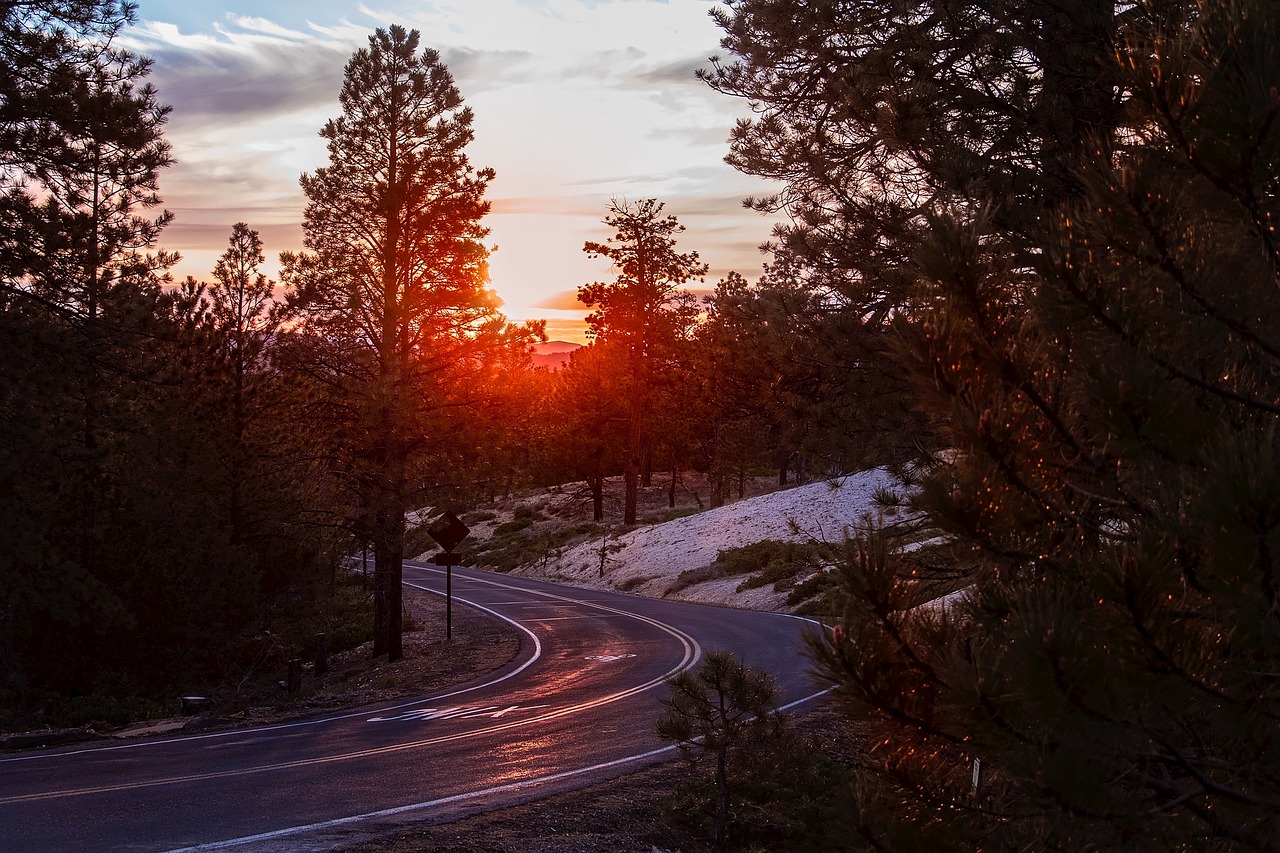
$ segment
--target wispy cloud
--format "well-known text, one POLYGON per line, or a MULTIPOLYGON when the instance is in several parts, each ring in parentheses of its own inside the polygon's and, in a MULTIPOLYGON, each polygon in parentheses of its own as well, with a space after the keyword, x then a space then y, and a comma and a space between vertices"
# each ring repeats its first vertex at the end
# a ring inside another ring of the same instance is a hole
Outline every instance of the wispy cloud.
POLYGON ((584 307, 577 297, 576 289, 555 292, 534 303, 533 307, 549 310, 572 311, 582 312, 584 307))
POLYGON ((580 334, 582 310, 573 287, 610 276, 607 266, 583 256, 582 241, 606 236, 601 220, 611 197, 660 197, 688 228, 680 247, 698 250, 712 266, 711 281, 729 269, 758 270, 757 244, 768 237, 769 223, 740 205, 741 196, 762 192, 762 185, 724 166, 725 138, 744 105, 712 91, 693 75, 716 49, 720 34, 706 19, 711 0, 396 0, 311 0, 306 4, 266 0, 208 0, 200 5, 171 0, 144 0, 142 14, 154 16, 126 32, 127 46, 156 59, 153 77, 163 101, 175 107, 167 133, 179 163, 161 178, 166 203, 178 215, 162 241, 191 260, 179 273, 206 278, 235 221, 260 229, 269 255, 300 246, 303 206, 298 176, 325 164, 327 156, 317 130, 337 112, 344 65, 374 29, 395 22, 421 31, 423 45, 438 49, 476 115, 476 138, 467 151, 474 164, 495 167, 491 241, 503 247, 492 259, 493 282, 514 317, 551 316, 567 334, 580 334))

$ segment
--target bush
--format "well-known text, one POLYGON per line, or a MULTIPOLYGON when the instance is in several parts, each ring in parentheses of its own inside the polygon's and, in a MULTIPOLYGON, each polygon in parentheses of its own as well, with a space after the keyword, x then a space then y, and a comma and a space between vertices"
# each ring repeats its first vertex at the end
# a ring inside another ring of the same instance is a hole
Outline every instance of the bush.
POLYGON ((513 513, 514 520, 526 520, 531 522, 536 520, 540 520, 543 516, 536 508, 525 505, 521 505, 516 507, 513 513))
POLYGON ((718 562, 713 564, 683 571, 679 574, 669 589, 667 594, 672 594, 705 582, 726 576, 726 572, 718 562))
POLYGON ((521 531, 529 527, 533 524, 533 519, 530 517, 517 518, 511 521, 502 523, 496 526, 494 530, 494 537, 500 537, 507 536, 521 531))
POLYGON ((827 827, 839 826, 837 791, 842 790, 840 767, 793 732, 789 718, 776 709, 776 689, 772 677, 739 661, 731 653, 711 652, 696 672, 685 671, 667 680, 671 693, 663 702, 666 711, 655 726, 660 737, 678 744, 684 758, 699 775, 677 787, 669 811, 681 822, 704 829, 711 823, 717 849, 724 850, 730 841, 734 847, 799 850, 828 850, 827 827))
POLYGON ((823 543, 764 540, 747 546, 725 550, 719 553, 715 565, 719 567, 721 576, 748 575, 737 589, 741 591, 772 585, 775 590, 780 591, 794 586, 797 578, 803 573, 818 569, 831 558, 831 548, 823 543))

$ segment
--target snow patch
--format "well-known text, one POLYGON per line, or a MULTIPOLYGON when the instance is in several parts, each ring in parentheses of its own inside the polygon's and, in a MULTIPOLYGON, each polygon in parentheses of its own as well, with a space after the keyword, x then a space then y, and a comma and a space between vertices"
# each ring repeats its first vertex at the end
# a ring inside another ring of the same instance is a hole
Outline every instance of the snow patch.
MULTIPOLYGON (((546 578, 588 588, 619 589, 655 597, 664 596, 681 572, 710 566, 721 551, 750 545, 763 540, 841 542, 847 533, 877 511, 873 498, 875 492, 892 487, 896 482, 886 470, 872 470, 750 498, 712 510, 576 545, 541 566, 526 566, 513 573, 546 578), (602 545, 604 570, 601 576, 602 545)), ((743 577, 715 579, 683 589, 675 598, 759 609, 779 609, 786 596, 769 588, 736 592, 743 577)))

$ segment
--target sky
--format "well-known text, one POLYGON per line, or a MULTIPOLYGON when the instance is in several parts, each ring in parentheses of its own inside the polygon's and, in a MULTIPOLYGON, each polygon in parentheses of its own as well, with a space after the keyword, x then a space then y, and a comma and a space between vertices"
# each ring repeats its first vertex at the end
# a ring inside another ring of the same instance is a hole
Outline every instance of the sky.
POLYGON ((585 256, 583 242, 609 236, 601 221, 611 199, 659 198, 686 228, 677 247, 697 251, 710 266, 706 290, 732 269, 754 279, 764 259, 757 247, 768 238, 773 221, 741 206, 743 197, 768 193, 771 187, 724 164, 728 134, 736 119, 750 114, 747 103, 715 92, 693 76, 719 49, 720 31, 709 17, 710 0, 379 0, 375 3, 267 0, 139 0, 138 22, 122 36, 122 45, 154 59, 151 81, 173 110, 166 131, 176 161, 160 178, 164 206, 176 215, 159 244, 184 256, 173 275, 207 280, 237 221, 261 232, 270 277, 278 273, 278 252, 302 248, 303 197, 297 178, 328 163, 319 128, 337 113, 344 65, 375 29, 396 23, 421 31, 423 45, 438 49, 475 117, 469 160, 498 174, 490 186, 491 282, 510 320, 545 319, 551 340, 584 341, 584 311, 575 298, 578 285, 613 279, 606 261, 585 256))

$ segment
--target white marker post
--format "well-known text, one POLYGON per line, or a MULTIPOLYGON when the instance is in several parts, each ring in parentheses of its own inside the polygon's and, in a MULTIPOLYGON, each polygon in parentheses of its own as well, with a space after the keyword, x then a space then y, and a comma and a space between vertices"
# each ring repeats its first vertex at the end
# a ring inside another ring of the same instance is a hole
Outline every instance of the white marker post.
POLYGON ((446 567, 446 639, 451 641, 451 605, 452 601, 451 584, 452 566, 461 563, 452 550, 469 534, 469 528, 453 513, 447 510, 428 527, 427 532, 444 550, 442 554, 436 555, 432 563, 446 567))

